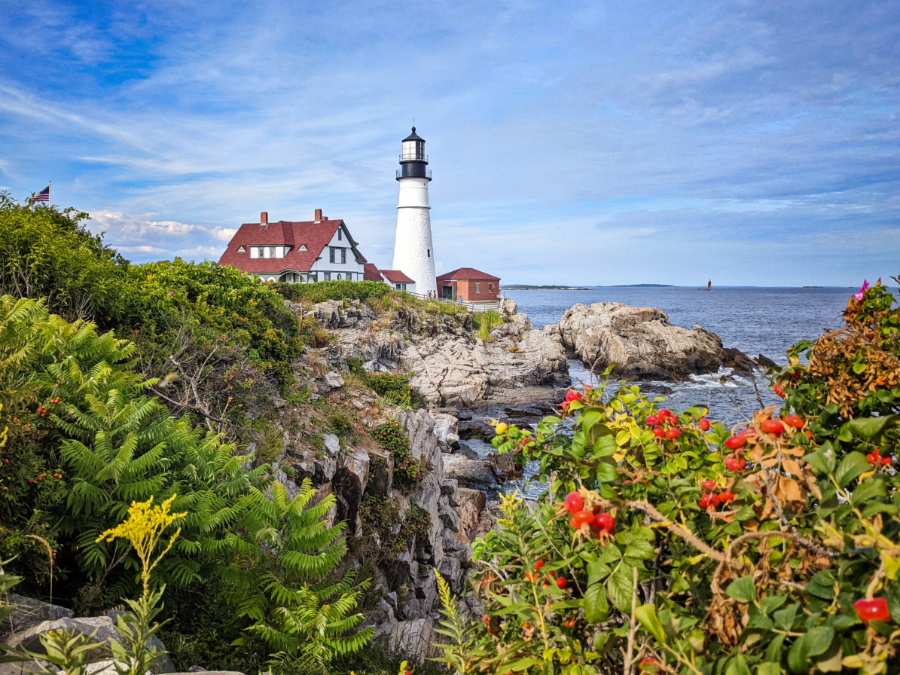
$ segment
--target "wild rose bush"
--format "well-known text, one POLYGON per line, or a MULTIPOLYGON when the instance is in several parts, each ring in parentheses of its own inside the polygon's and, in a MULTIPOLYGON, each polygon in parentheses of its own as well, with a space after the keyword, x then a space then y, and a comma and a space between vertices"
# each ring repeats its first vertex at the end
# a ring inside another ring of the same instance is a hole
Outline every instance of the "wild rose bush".
POLYGON ((609 396, 606 385, 569 392, 558 416, 544 418, 534 433, 498 423, 494 446, 524 461, 538 460, 551 488, 536 504, 505 496, 499 529, 475 543, 473 591, 486 608, 481 622, 464 620, 445 591, 444 661, 455 672, 761 674, 827 672, 900 673, 900 528, 897 463, 900 384, 900 311, 881 282, 848 301, 845 328, 791 348, 789 365, 773 372, 773 388, 786 399, 785 409, 766 408, 733 429, 708 419, 703 406, 672 413, 630 385, 609 396))

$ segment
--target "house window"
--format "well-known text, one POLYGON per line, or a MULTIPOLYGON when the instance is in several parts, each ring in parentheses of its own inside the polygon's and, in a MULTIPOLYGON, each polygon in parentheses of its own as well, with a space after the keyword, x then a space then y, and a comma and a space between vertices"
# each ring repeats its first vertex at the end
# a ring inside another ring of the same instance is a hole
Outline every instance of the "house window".
POLYGON ((338 228, 338 241, 342 241, 342 232, 341 228, 338 228))
POLYGON ((309 250, 308 249, 305 244, 301 244, 297 250, 301 252, 306 252, 309 250))
POLYGON ((336 276, 336 280, 342 280, 342 276, 339 272, 336 276))
POLYGON ((330 262, 335 264, 339 263, 344 265, 346 262, 346 248, 334 247, 329 247, 330 262))
POLYGON ((246 251, 244 247, 245 246, 240 246, 237 251, 239 253, 245 253, 246 251))
POLYGON ((489 293, 493 293, 494 289, 492 282, 490 285, 489 283, 489 293))
POLYGON ((331 279, 331 273, 329 272, 325 272, 324 275, 324 280, 326 281, 330 281, 331 279))
POLYGON ((481 293, 480 284, 479 282, 476 282, 476 294, 480 294, 481 293))
POLYGON ((251 247, 250 250, 250 255, 251 259, 255 259, 259 257, 259 251, 257 247, 251 247))
POLYGON ((428 258, 432 257, 430 255, 430 249, 427 249, 427 256, 428 258))

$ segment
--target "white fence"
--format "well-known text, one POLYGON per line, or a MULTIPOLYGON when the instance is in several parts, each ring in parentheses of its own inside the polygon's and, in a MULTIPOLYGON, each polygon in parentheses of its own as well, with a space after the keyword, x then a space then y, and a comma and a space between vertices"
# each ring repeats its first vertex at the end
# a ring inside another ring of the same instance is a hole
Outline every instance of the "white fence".
POLYGON ((462 302, 444 298, 439 298, 429 297, 424 294, 414 293, 407 292, 408 294, 421 299, 434 301, 451 304, 464 308, 468 311, 473 312, 485 312, 489 310, 499 311, 502 299, 494 301, 470 302, 462 302))

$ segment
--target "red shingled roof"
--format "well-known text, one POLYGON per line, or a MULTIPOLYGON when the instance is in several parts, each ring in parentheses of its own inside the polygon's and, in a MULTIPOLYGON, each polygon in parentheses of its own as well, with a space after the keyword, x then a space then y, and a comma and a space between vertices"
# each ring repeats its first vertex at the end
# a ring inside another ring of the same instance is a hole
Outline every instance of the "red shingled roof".
POLYGON ((397 270, 382 270, 380 273, 392 283, 414 283, 416 282, 401 271, 397 270))
POLYGON ((375 265, 371 263, 366 263, 364 266, 364 281, 373 281, 382 282, 383 280, 381 274, 375 265))
POLYGON ((464 267, 436 277, 438 281, 463 280, 478 280, 499 281, 501 278, 484 273, 473 268, 466 268, 464 267))
MULTIPOLYGON (((218 264, 232 266, 246 272, 257 273, 277 273, 287 270, 308 271, 333 237, 339 226, 343 224, 342 220, 328 220, 324 219, 320 222, 297 222, 285 221, 273 222, 264 227, 258 223, 243 223, 229 243, 218 264), (291 247, 284 258, 265 258, 251 259, 249 247, 260 245, 284 245, 291 247), (237 252, 242 245, 245 252, 237 252), (307 250, 300 250, 304 245, 307 250)), ((348 240, 356 254, 365 263, 365 259, 356 247, 356 243, 348 235, 348 240)))

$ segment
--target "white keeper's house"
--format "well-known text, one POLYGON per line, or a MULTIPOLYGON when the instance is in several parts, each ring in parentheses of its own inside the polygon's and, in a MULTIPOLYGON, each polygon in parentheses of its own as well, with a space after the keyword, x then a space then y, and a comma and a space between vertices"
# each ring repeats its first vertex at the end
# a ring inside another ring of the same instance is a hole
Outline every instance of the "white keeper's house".
POLYGON ((372 280, 384 282, 399 290, 415 292, 415 282, 399 270, 379 270, 362 255, 345 222, 340 219, 330 219, 322 215, 322 209, 316 209, 314 221, 287 221, 269 222, 267 212, 261 212, 259 223, 243 223, 229 243, 218 264, 233 266, 264 282, 309 283, 320 281, 345 280, 355 281, 372 280))

